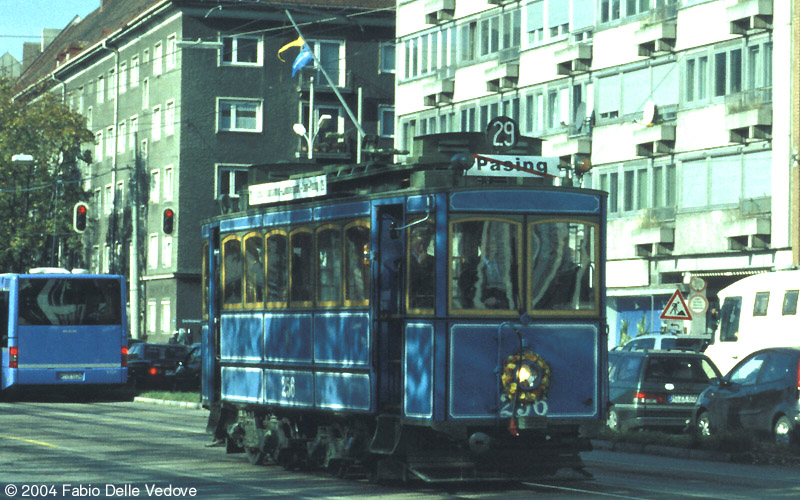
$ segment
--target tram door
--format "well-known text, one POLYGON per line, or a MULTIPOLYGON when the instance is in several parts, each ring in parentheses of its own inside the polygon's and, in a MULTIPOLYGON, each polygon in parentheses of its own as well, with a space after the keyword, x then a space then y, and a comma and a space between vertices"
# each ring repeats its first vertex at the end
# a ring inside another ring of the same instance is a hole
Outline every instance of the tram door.
POLYGON ((373 307, 375 342, 378 378, 378 400, 379 412, 383 414, 400 414, 402 387, 402 351, 403 347, 401 307, 402 268, 404 248, 404 232, 395 229, 403 225, 403 206, 398 204, 377 206, 377 250, 373 264, 377 267, 375 274, 376 283, 373 307))

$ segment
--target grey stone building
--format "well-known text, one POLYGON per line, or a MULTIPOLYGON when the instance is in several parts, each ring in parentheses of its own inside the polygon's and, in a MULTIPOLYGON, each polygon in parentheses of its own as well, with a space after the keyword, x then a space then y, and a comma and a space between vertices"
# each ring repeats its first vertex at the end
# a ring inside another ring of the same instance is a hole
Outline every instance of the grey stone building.
POLYGON ((240 202, 238 191, 246 186, 249 165, 280 162, 347 162, 356 160, 357 129, 341 101, 361 117, 361 128, 376 141, 391 144, 393 132, 394 38, 394 3, 390 0, 201 1, 177 0, 103 0, 97 10, 65 28, 19 78, 20 93, 48 91, 59 93, 72 109, 84 115, 95 137, 92 162, 83 165, 84 186, 90 208, 90 223, 84 235, 84 255, 61 255, 62 266, 126 274, 131 283, 132 334, 152 340, 165 340, 179 328, 195 329, 200 319, 200 222, 240 202), (278 55, 280 49, 298 38, 287 10, 339 93, 340 101, 313 61, 292 77, 292 65, 301 47, 289 46, 278 55), (174 213, 170 235, 163 230, 167 209, 174 213))

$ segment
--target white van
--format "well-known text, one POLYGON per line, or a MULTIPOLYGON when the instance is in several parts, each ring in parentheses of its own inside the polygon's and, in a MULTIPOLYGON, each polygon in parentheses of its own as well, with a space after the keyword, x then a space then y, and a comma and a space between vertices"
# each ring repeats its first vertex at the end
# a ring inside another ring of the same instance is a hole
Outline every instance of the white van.
POLYGON ((727 373, 737 362, 756 350, 767 347, 783 347, 800 346, 800 316, 798 316, 798 296, 800 292, 800 270, 792 270, 758 274, 741 279, 720 291, 718 295, 722 305, 719 324, 714 334, 713 342, 704 352, 717 366, 723 374, 727 373))

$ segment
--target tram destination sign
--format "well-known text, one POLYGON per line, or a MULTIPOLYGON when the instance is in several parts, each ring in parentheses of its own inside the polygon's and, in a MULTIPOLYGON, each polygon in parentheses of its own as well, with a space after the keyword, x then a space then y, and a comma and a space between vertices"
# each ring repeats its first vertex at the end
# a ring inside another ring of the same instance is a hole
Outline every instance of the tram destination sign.
POLYGON ((249 187, 249 205, 260 205, 284 201, 321 196, 327 194, 327 180, 326 175, 316 176, 254 185, 249 187))
POLYGON ((465 171, 465 175, 474 176, 519 177, 548 177, 552 178, 557 176, 559 161, 558 157, 549 157, 518 155, 473 154, 474 160, 470 168, 465 171))

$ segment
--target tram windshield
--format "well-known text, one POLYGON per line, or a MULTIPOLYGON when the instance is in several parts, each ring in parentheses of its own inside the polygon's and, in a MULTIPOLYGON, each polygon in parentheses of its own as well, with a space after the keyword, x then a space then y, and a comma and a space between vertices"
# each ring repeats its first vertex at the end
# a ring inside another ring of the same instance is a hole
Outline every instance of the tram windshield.
POLYGON ((449 303, 451 313, 515 314, 522 310, 535 314, 596 313, 598 309, 597 264, 599 258, 597 225, 584 221, 560 220, 527 220, 497 217, 467 217, 451 222, 450 231, 449 303))

